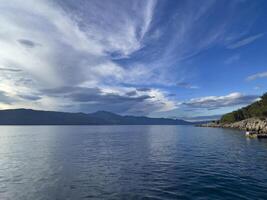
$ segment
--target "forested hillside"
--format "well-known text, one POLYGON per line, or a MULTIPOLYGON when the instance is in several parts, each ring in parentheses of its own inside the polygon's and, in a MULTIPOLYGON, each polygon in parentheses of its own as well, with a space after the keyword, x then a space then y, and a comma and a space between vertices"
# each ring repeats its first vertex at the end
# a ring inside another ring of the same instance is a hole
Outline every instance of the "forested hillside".
POLYGON ((254 117, 260 117, 264 118, 267 117, 267 93, 266 93, 260 98, 262 99, 258 101, 253 103, 250 105, 233 112, 223 115, 220 121, 222 123, 231 123, 254 117))

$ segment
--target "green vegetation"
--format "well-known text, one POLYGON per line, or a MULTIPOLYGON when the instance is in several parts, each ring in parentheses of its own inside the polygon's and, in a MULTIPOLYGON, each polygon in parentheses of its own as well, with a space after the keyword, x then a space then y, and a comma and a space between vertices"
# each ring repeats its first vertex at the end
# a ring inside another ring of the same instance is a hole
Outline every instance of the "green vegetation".
POLYGON ((243 120, 248 118, 255 117, 267 117, 267 93, 266 93, 260 98, 262 99, 248 106, 224 115, 222 117, 220 121, 222 123, 231 123, 243 120))

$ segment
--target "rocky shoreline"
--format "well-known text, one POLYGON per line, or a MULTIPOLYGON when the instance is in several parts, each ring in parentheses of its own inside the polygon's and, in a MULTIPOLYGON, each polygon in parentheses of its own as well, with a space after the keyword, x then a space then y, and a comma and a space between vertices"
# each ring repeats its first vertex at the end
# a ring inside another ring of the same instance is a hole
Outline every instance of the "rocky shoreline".
POLYGON ((220 121, 210 122, 211 123, 197 125, 197 126, 202 127, 207 127, 224 128, 230 128, 249 131, 254 131, 260 134, 265 133, 263 134, 267 134, 267 118, 250 118, 244 120, 232 123, 220 123, 220 121))

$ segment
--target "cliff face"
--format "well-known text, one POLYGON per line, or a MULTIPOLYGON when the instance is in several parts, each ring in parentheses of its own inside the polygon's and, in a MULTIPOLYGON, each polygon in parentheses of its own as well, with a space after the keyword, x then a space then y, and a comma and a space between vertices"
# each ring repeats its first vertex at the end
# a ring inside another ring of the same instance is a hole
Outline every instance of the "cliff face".
POLYGON ((232 128, 236 129, 252 131, 256 131, 259 133, 267 133, 267 118, 251 118, 232 123, 227 123, 213 122, 206 124, 201 125, 201 127, 213 127, 228 128, 232 128))

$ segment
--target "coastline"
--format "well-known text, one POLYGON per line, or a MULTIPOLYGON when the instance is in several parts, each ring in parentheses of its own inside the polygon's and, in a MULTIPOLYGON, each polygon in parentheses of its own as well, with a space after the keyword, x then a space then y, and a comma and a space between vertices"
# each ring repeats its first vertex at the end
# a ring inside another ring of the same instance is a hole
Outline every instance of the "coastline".
POLYGON ((232 123, 222 123, 219 121, 212 122, 205 124, 196 125, 196 126, 201 127, 205 127, 224 128, 229 128, 236 129, 240 130, 257 132, 259 134, 267 134, 267 118, 249 118, 244 120, 232 123))

